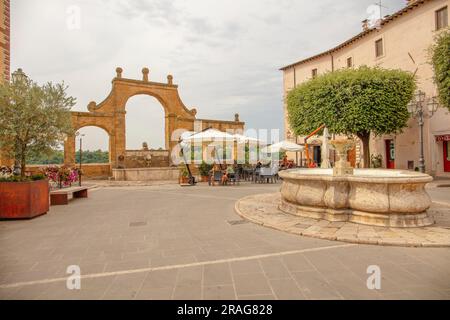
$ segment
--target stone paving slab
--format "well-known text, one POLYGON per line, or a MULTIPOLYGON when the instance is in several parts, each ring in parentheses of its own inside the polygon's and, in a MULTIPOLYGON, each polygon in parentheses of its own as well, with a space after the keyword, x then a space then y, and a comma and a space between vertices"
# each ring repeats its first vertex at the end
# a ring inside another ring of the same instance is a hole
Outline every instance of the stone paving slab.
MULTIPOLYGON (((92 191, 87 201, 75 201, 66 207, 52 207, 48 215, 29 221, 0 221, 0 300, 9 299, 186 299, 368 299, 373 298, 394 299, 450 299, 450 249, 439 248, 360 245, 335 242, 309 237, 304 237, 251 223, 229 224, 241 220, 234 210, 236 201, 245 196, 260 193, 275 193, 280 185, 242 183, 238 186, 210 187, 201 184, 192 188, 185 188, 175 185, 148 186, 102 187, 92 191), (81 291, 66 289, 67 266, 79 264, 82 274, 81 291), (367 267, 371 265, 378 265, 382 272, 382 288, 373 292, 366 287, 367 267)), ((365 236, 384 229, 339 223, 322 222, 320 228, 336 228, 348 235, 360 228, 365 236)), ((314 219, 302 219, 302 223, 293 226, 302 229, 308 228, 314 219)), ((395 237, 395 231, 383 231, 389 237, 395 237)), ((283 224, 292 226, 290 220, 280 219, 283 224)), ((442 217, 450 215, 441 210, 442 217)))
POLYGON ((430 214, 438 213, 435 215, 436 224, 432 226, 420 228, 398 228, 376 227, 361 225, 349 222, 341 222, 337 223, 324 220, 300 217, 282 212, 279 208, 281 201, 280 193, 272 193, 268 194, 260 194, 248 196, 239 200, 235 205, 235 209, 238 214, 244 218, 254 223, 282 231, 298 235, 328 240, 362 244, 392 246, 419 247, 450 247, 450 230, 448 227, 448 220, 450 216, 450 209, 440 207, 436 205, 430 209, 430 214))

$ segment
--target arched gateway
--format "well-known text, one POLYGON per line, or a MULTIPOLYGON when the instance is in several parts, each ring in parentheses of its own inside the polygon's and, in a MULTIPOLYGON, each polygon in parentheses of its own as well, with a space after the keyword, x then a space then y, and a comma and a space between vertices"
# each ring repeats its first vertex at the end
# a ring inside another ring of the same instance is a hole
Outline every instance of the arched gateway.
MULTIPOLYGON (((178 86, 173 83, 173 78, 170 74, 167 78, 167 83, 160 83, 149 81, 149 69, 145 67, 142 71, 143 76, 142 80, 127 79, 122 77, 123 72, 122 68, 116 68, 116 76, 112 82, 112 90, 106 99, 99 104, 93 102, 89 103, 88 108, 89 112, 72 112, 72 122, 75 130, 88 126, 96 126, 105 130, 109 136, 109 149, 110 163, 112 168, 117 168, 120 158, 126 156, 126 126, 125 118, 127 101, 132 97, 136 95, 149 95, 155 97, 161 104, 164 109, 165 115, 165 147, 170 153, 177 144, 177 141, 171 141, 172 133, 177 130, 181 129, 193 131, 195 123, 201 123, 202 128, 212 127, 221 130, 233 129, 234 130, 243 130, 245 123, 240 122, 238 114, 233 121, 227 121, 196 119, 197 109, 188 109, 181 100, 178 91, 178 86)), ((69 136, 65 142, 64 155, 66 164, 75 164, 75 136, 69 136)))

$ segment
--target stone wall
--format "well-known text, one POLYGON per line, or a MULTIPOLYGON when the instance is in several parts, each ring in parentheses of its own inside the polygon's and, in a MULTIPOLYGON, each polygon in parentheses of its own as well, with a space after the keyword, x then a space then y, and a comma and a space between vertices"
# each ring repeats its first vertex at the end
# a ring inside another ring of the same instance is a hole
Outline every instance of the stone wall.
MULTIPOLYGON (((107 179, 112 176, 111 175, 111 165, 109 164, 83 164, 82 167, 83 175, 85 178, 98 179, 107 179)), ((41 169, 47 167, 47 165, 28 165, 26 170, 32 174, 36 174, 42 171, 41 170, 41 169)))
POLYGON ((169 155, 170 157, 169 151, 165 150, 127 150, 126 152, 125 159, 123 164, 124 168, 144 168, 165 167, 169 167, 169 155))
POLYGON ((166 168, 146 168, 124 169, 113 169, 112 174, 115 181, 179 181, 180 172, 177 167, 168 167, 166 168))

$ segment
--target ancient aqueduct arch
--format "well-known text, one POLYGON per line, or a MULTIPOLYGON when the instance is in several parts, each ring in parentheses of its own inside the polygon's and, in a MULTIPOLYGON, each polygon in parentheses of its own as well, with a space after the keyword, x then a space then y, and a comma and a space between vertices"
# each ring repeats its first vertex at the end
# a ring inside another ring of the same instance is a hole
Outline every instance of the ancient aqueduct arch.
MULTIPOLYGON (((127 79, 122 77, 123 68, 116 68, 116 76, 112 81, 112 90, 106 99, 98 105, 94 102, 89 103, 88 108, 89 112, 72 112, 72 123, 75 130, 88 126, 92 126, 99 127, 105 130, 109 136, 109 149, 110 163, 112 168, 117 168, 118 158, 125 155, 126 149, 126 124, 125 120, 126 112, 126 105, 128 100, 135 95, 149 95, 155 97, 161 104, 165 112, 165 148, 170 151, 177 145, 178 141, 171 141, 172 133, 176 130, 181 129, 193 131, 195 121, 201 122, 203 128, 212 127, 221 130, 233 129, 236 130, 243 130, 245 123, 239 121, 239 115, 235 114, 235 121, 228 121, 196 119, 197 109, 188 109, 181 100, 178 91, 178 86, 173 83, 173 76, 167 75, 167 83, 159 83, 149 81, 149 69, 145 67, 142 71, 143 76, 142 80, 127 79)), ((69 136, 65 142, 64 149, 64 163, 70 165, 75 163, 75 136, 69 136)))

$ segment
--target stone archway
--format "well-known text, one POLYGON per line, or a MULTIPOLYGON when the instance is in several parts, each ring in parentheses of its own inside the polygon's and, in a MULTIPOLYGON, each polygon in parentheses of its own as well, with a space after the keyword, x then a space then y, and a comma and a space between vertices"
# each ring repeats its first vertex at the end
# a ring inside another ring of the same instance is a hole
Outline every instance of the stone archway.
MULTIPOLYGON (((75 129, 87 126, 96 126, 105 130, 108 134, 110 138, 110 161, 112 169, 118 167, 119 157, 125 156, 126 150, 126 123, 125 119, 126 111, 126 104, 131 97, 138 95, 148 95, 157 99, 161 104, 164 110, 165 116, 165 147, 170 153, 177 145, 179 141, 171 141, 172 133, 181 129, 190 131, 194 131, 194 123, 201 123, 202 128, 211 127, 221 130, 233 129, 234 130, 244 130, 244 123, 239 120, 239 115, 236 114, 234 121, 228 121, 196 119, 197 110, 195 108, 189 109, 183 104, 178 92, 178 86, 173 83, 173 76, 168 75, 166 83, 153 82, 149 80, 149 69, 145 67, 142 71, 142 80, 129 79, 123 78, 123 68, 116 68, 116 76, 112 81, 112 90, 106 99, 102 102, 98 104, 94 102, 89 103, 88 108, 89 112, 72 112, 72 122, 75 129)), ((73 164, 75 161, 75 136, 69 136, 65 143, 65 164, 73 164)))

